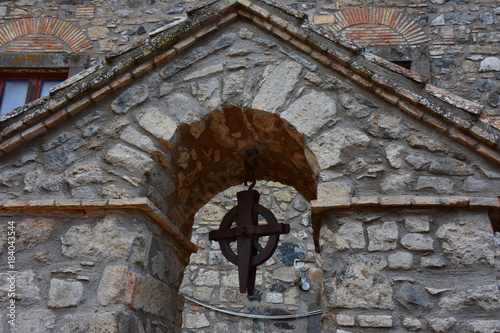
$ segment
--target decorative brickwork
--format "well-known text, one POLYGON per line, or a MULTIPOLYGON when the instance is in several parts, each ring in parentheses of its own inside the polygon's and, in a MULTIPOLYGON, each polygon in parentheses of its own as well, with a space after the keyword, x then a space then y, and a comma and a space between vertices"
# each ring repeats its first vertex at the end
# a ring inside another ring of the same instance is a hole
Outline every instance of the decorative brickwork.
POLYGON ((323 18, 319 16, 315 18, 316 23, 330 23, 329 28, 363 45, 414 45, 428 42, 429 40, 418 24, 403 13, 389 8, 363 7, 358 7, 354 8, 350 8, 339 11, 332 15, 328 15, 329 19, 323 18))
POLYGON ((57 38, 52 36, 46 35, 36 34, 38 35, 30 35, 17 38, 8 44, 5 50, 7 52, 24 52, 25 50, 29 50, 29 52, 63 52, 65 45, 57 38))
POLYGON ((76 27, 70 23, 53 18, 47 18, 31 19, 32 18, 16 21, 0 29, 0 47, 8 43, 6 52, 62 52, 65 45, 74 53, 80 53, 91 49, 92 45, 86 36, 76 27))
POLYGON ((94 18, 95 14, 95 5, 78 5, 76 11, 76 18, 83 18, 91 20, 94 18))

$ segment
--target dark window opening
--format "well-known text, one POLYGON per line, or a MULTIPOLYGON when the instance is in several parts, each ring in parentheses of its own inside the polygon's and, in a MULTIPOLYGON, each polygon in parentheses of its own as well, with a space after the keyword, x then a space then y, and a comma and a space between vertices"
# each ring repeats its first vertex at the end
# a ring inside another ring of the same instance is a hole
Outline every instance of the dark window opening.
POLYGON ((394 63, 398 65, 407 69, 411 70, 411 66, 412 62, 410 61, 391 61, 394 63))
POLYGON ((2 73, 0 77, 0 114, 4 114, 18 107, 44 96, 48 95, 51 88, 65 80, 68 76, 67 72, 65 73, 18 73, 2 73))

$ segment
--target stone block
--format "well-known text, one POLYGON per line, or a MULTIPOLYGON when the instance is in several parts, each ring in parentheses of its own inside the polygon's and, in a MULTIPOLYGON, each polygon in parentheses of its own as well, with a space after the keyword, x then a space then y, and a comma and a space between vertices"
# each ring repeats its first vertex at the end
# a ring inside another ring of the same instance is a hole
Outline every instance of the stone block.
POLYGON ((184 324, 187 329, 198 329, 208 327, 210 326, 210 323, 203 312, 196 312, 194 313, 187 313, 185 316, 184 324))
POLYGON ((78 305, 82 301, 83 297, 83 286, 81 282, 69 282, 62 280, 56 279, 52 279, 50 283, 48 306, 52 308, 58 308, 73 307, 78 305))
POLYGON ((369 240, 368 251, 387 251, 395 249, 397 245, 398 235, 398 230, 397 226, 395 222, 385 222, 381 225, 376 225, 368 227, 367 230, 369 240))
POLYGON ((36 218, 29 218, 18 224, 16 230, 17 236, 18 238, 16 244, 17 250, 26 249, 31 249, 37 244, 48 240, 51 233, 55 225, 55 221, 51 218, 38 217, 36 218))
POLYGON ((398 292, 395 297, 397 301, 410 311, 414 310, 414 304, 421 307, 426 308, 431 304, 429 300, 424 293, 421 292, 411 284, 407 282, 405 282, 398 292))
POLYGON ((93 225, 80 225, 71 227, 61 238, 62 248, 62 254, 67 257, 71 258, 78 257, 87 257, 104 262, 111 260, 121 259, 123 260, 128 258, 132 255, 131 259, 140 259, 145 265, 145 258, 148 257, 152 236, 151 232, 144 226, 137 226, 134 232, 128 230, 118 224, 116 216, 108 215, 100 222, 93 225))
POLYGON ((405 126, 401 124, 401 119, 393 116, 386 115, 381 113, 377 113, 371 117, 368 121, 368 132, 376 137, 391 139, 395 139, 403 137, 405 130, 405 126))
POLYGON ((216 73, 222 72, 224 69, 224 63, 219 63, 217 64, 205 67, 203 69, 194 71, 190 74, 184 77, 184 81, 188 81, 194 79, 205 77, 216 73))
POLYGON ((353 188, 350 184, 343 182, 323 182, 318 185, 317 198, 320 199, 332 199, 346 197, 351 197, 353 192, 353 188))
POLYGON ((493 266, 495 254, 494 255, 493 235, 491 231, 491 226, 485 218, 484 220, 474 221, 463 220, 455 223, 448 223, 439 227, 436 233, 437 238, 441 241, 441 248, 446 255, 454 265, 467 266, 483 261, 493 266))
POLYGON ((230 331, 227 325, 228 324, 222 323, 216 323, 214 329, 214 333, 230 333, 230 331))
POLYGON ((218 271, 214 270, 212 270, 200 269, 198 275, 193 282, 194 285, 197 286, 216 287, 220 285, 220 275, 218 271))
POLYGON ((202 301, 206 302, 210 302, 214 289, 213 287, 197 287, 194 294, 194 297, 202 301))
POLYGON ((299 289, 297 288, 291 288, 291 289, 286 292, 285 291, 284 299, 284 303, 288 305, 293 305, 298 306, 300 302, 299 291, 299 289))
POLYGON ((336 264, 338 268, 333 278, 325 281, 324 289, 326 293, 323 298, 324 305, 338 308, 361 308, 384 309, 393 309, 394 305, 392 300, 393 292, 391 284, 380 272, 387 266, 386 258, 370 255, 359 254, 355 255, 350 255, 343 263, 339 262, 336 264))
POLYGON ((220 221, 224 217, 224 213, 220 207, 212 204, 208 204, 204 206, 204 209, 201 215, 202 219, 208 221, 220 221))
POLYGON ((437 332, 439 333, 446 332, 450 329, 456 324, 457 320, 453 317, 450 317, 446 318, 437 318, 429 320, 429 325, 433 332, 437 332))
POLYGON ((150 133, 162 142, 168 145, 168 144, 173 137, 177 129, 177 125, 174 120, 165 114, 161 112, 158 108, 146 108, 144 112, 137 117, 140 126, 144 129, 150 133))
MULTIPOLYGON (((201 107, 197 100, 192 95, 178 93, 174 93, 167 96, 165 100, 166 106, 170 113, 175 116, 179 123, 184 124, 191 124, 200 121, 203 116, 209 111, 201 107)), ((154 110, 160 113, 158 109, 154 110)), ((203 71, 199 71, 200 74, 203 71)))
POLYGON ((275 270, 273 275, 273 279, 280 281, 289 283, 293 283, 297 278, 296 273, 297 270, 293 267, 282 267, 275 270))
POLYGON ((133 173, 145 174, 151 171, 155 164, 154 160, 147 155, 130 147, 124 145, 119 143, 107 152, 105 157, 105 161, 117 167, 122 167, 133 173))
MULTIPOLYGON (((16 325, 12 326, 10 332, 13 333, 24 333, 28 332, 33 333, 41 333, 52 332, 55 325, 55 321, 56 317, 51 310, 43 309, 34 309, 36 310, 24 311, 19 311, 16 315, 16 325)), ((2 331, 0 328, 0 332, 2 331)))
POLYGON ((279 293, 272 293, 272 292, 266 294, 266 301, 269 303, 276 304, 283 303, 284 299, 283 298, 283 294, 279 293))
POLYGON ((171 300, 174 294, 173 290, 167 285, 150 275, 143 276, 134 273, 133 292, 131 302, 129 306, 133 309, 137 310, 141 310, 147 313, 165 318, 169 317, 173 311, 171 300))
MULTIPOLYGON (((411 181, 412 175, 408 173, 406 174, 395 174, 388 176, 384 177, 381 184, 381 188, 384 193, 395 193, 404 191, 408 185, 411 181)), ((398 197, 394 197, 393 201, 395 205, 399 203, 398 197)))
POLYGON ((317 138, 310 144, 310 148, 316 157, 319 165, 321 169, 326 169, 341 163, 341 152, 344 150, 351 150, 364 149, 368 148, 370 141, 369 137, 365 134, 357 130, 353 129, 337 127, 325 133, 324 133, 317 138))
POLYGON ((320 128, 326 124, 331 122, 333 117, 336 113, 336 105, 334 99, 325 93, 314 91, 301 97, 288 107, 281 115, 283 119, 287 120, 290 124, 294 125, 297 130, 308 137, 310 137, 317 133, 320 128))
POLYGON ((370 108, 374 106, 375 104, 369 102, 369 100, 359 95, 352 96, 351 94, 341 94, 340 97, 340 103, 344 108, 348 116, 356 119, 360 119, 369 116, 372 111, 370 108))
POLYGON ((156 150, 154 142, 147 136, 140 133, 135 129, 131 126, 127 126, 122 132, 120 136, 120 139, 146 152, 151 153, 156 150))
MULTIPOLYGON (((24 304, 31 304, 35 303, 40 300, 40 289, 36 285, 34 281, 36 276, 32 270, 28 270, 26 271, 18 272, 15 281, 15 289, 16 299, 24 304)), ((13 288, 11 285, 11 280, 9 280, 12 274, 0 274, 0 301, 5 302, 10 299, 9 294, 13 288)))
POLYGON ((425 216, 411 216, 413 217, 409 217, 405 218, 405 226, 408 231, 413 232, 428 232, 429 230, 429 217, 425 216))
POLYGON ((123 114, 127 112, 132 108, 145 101, 149 96, 148 87, 145 85, 137 85, 130 88, 120 95, 118 99, 114 100, 112 104, 111 103, 111 108, 115 113, 119 114, 123 114))
POLYGON ((83 185, 94 184, 99 184, 104 182, 103 170, 100 167, 98 161, 89 162, 76 164, 69 168, 64 172, 64 179, 68 184, 71 188, 79 187, 83 185))
POLYGON ((363 222, 349 222, 340 226, 337 233, 334 236, 334 242, 336 250, 353 249, 361 249, 365 248, 366 244, 364 235, 363 222))
POLYGON ((483 333, 500 332, 500 320, 476 320, 468 322, 468 325, 473 333, 483 333))
POLYGON ((434 255, 432 256, 426 256, 421 258, 421 263, 419 264, 423 267, 428 268, 441 268, 446 266, 445 262, 444 261, 440 256, 434 255))
MULTIPOLYGON (((120 332, 116 315, 109 312, 97 312, 99 313, 79 314, 65 315, 63 323, 60 333, 78 333, 95 332, 118 333, 120 332)), ((140 333, 145 333, 141 328, 137 327, 135 332, 140 333)), ((119 318, 123 321, 124 318, 119 318)))
POLYGON ((219 301, 222 302, 231 303, 235 303, 237 298, 237 293, 235 289, 233 288, 222 287, 220 290, 219 295, 219 301))
POLYGON ((384 315, 359 315, 358 317, 359 325, 362 327, 373 327, 388 328, 392 327, 392 316, 384 315))
POLYGON ((386 156, 389 162, 393 168, 399 169, 402 165, 403 161, 401 157, 401 153, 403 149, 401 146, 395 144, 391 144, 386 147, 385 148, 386 156))
POLYGON ((253 101, 252 108, 273 113, 287 100, 288 95, 293 89, 298 80, 299 75, 303 67, 295 61, 283 61, 280 65, 267 67, 265 72, 263 75, 263 81, 253 101))
POLYGON ((423 327, 421 321, 415 318, 405 317, 403 321, 403 326, 408 329, 413 331, 417 331, 421 329, 423 327))
POLYGON ((413 262, 413 256, 412 254, 408 252, 404 252, 400 251, 392 254, 388 257, 389 268, 395 270, 407 270, 411 269, 413 262))
POLYGON ((281 190, 273 192, 273 196, 275 197, 277 201, 282 202, 291 202, 292 200, 292 196, 290 192, 285 190, 281 190))
POLYGON ((472 172, 467 164, 461 161, 455 159, 449 158, 442 159, 434 159, 431 163, 429 167, 429 172, 436 174, 455 176, 464 176, 471 175, 472 172))
POLYGON ((108 34, 109 33, 109 29, 103 26, 92 26, 87 29, 88 36, 91 38, 97 38, 101 39, 105 38, 108 34))
POLYGON ((479 72, 498 71, 500 71, 500 58, 496 57, 488 57, 481 61, 479 72))
POLYGON ((413 234, 408 234, 403 236, 401 239, 401 244, 406 248, 410 250, 421 251, 433 251, 433 239, 430 237, 425 235, 417 234, 411 233, 413 234))
POLYGON ((107 266, 103 273, 97 289, 97 298, 100 304, 106 306, 106 305, 120 303, 129 304, 131 300, 131 292, 129 283, 128 268, 125 266, 107 266))
POLYGON ((339 314, 335 315, 335 316, 338 326, 354 326, 355 324, 355 319, 354 315, 339 314))
POLYGON ((476 309, 484 311, 498 311, 500 308, 500 292, 496 284, 492 284, 488 285, 480 285, 470 289, 463 290, 457 289, 442 296, 441 297, 439 303, 439 307, 444 310, 456 312, 462 309, 476 309))

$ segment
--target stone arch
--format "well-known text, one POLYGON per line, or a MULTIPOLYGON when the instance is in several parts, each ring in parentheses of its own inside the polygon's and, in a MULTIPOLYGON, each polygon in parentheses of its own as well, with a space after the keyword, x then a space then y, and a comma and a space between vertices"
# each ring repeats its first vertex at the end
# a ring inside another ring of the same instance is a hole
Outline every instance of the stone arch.
POLYGON ((22 52, 38 52, 42 51, 57 52, 62 52, 66 47, 74 53, 81 53, 91 49, 92 45, 90 41, 82 32, 82 31, 72 24, 55 18, 44 17, 42 18, 33 18, 23 19, 12 23, 0 29, 0 48, 8 43, 7 47, 11 46, 15 49, 22 46, 19 45, 29 43, 29 48, 24 47, 22 52))
POLYGON ((179 226, 183 234, 188 235, 191 230, 194 214, 213 197, 218 193, 232 186, 242 183, 245 177, 244 163, 245 149, 259 149, 258 166, 255 178, 270 181, 275 181, 292 186, 307 200, 316 199, 317 176, 318 172, 316 159, 306 144, 304 136, 297 131, 294 126, 276 114, 252 109, 244 109, 234 106, 225 106, 220 110, 215 110, 201 119, 180 125, 170 148, 171 169, 167 173, 172 176, 176 188, 168 197, 168 214, 179 226))
POLYGON ((329 26, 330 29, 347 37, 363 45, 415 45, 425 43, 429 40, 419 25, 409 17, 403 13, 390 8, 368 7, 356 7, 340 10, 334 14, 335 22, 329 26))

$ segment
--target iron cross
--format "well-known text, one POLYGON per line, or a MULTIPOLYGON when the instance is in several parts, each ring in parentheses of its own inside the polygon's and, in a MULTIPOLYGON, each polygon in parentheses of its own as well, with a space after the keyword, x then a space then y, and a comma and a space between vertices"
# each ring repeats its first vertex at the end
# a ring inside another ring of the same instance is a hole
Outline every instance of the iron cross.
POLYGON ((289 232, 289 224, 277 223, 275 216, 266 208, 258 204, 260 194, 255 190, 245 190, 237 193, 238 205, 230 210, 224 217, 220 225, 219 230, 214 230, 209 233, 209 239, 219 241, 221 250, 225 257, 232 263, 238 266, 240 292, 243 293, 247 292, 250 296, 254 294, 256 273, 257 266, 263 263, 270 258, 276 249, 280 234, 284 234, 289 232), (264 247, 260 245, 259 238, 264 236, 269 236, 267 243, 264 247), (260 214, 268 223, 264 225, 259 225, 258 218, 260 214), (231 243, 237 241, 236 253, 231 247, 231 243), (233 222, 236 222, 236 226, 232 228, 233 222))

